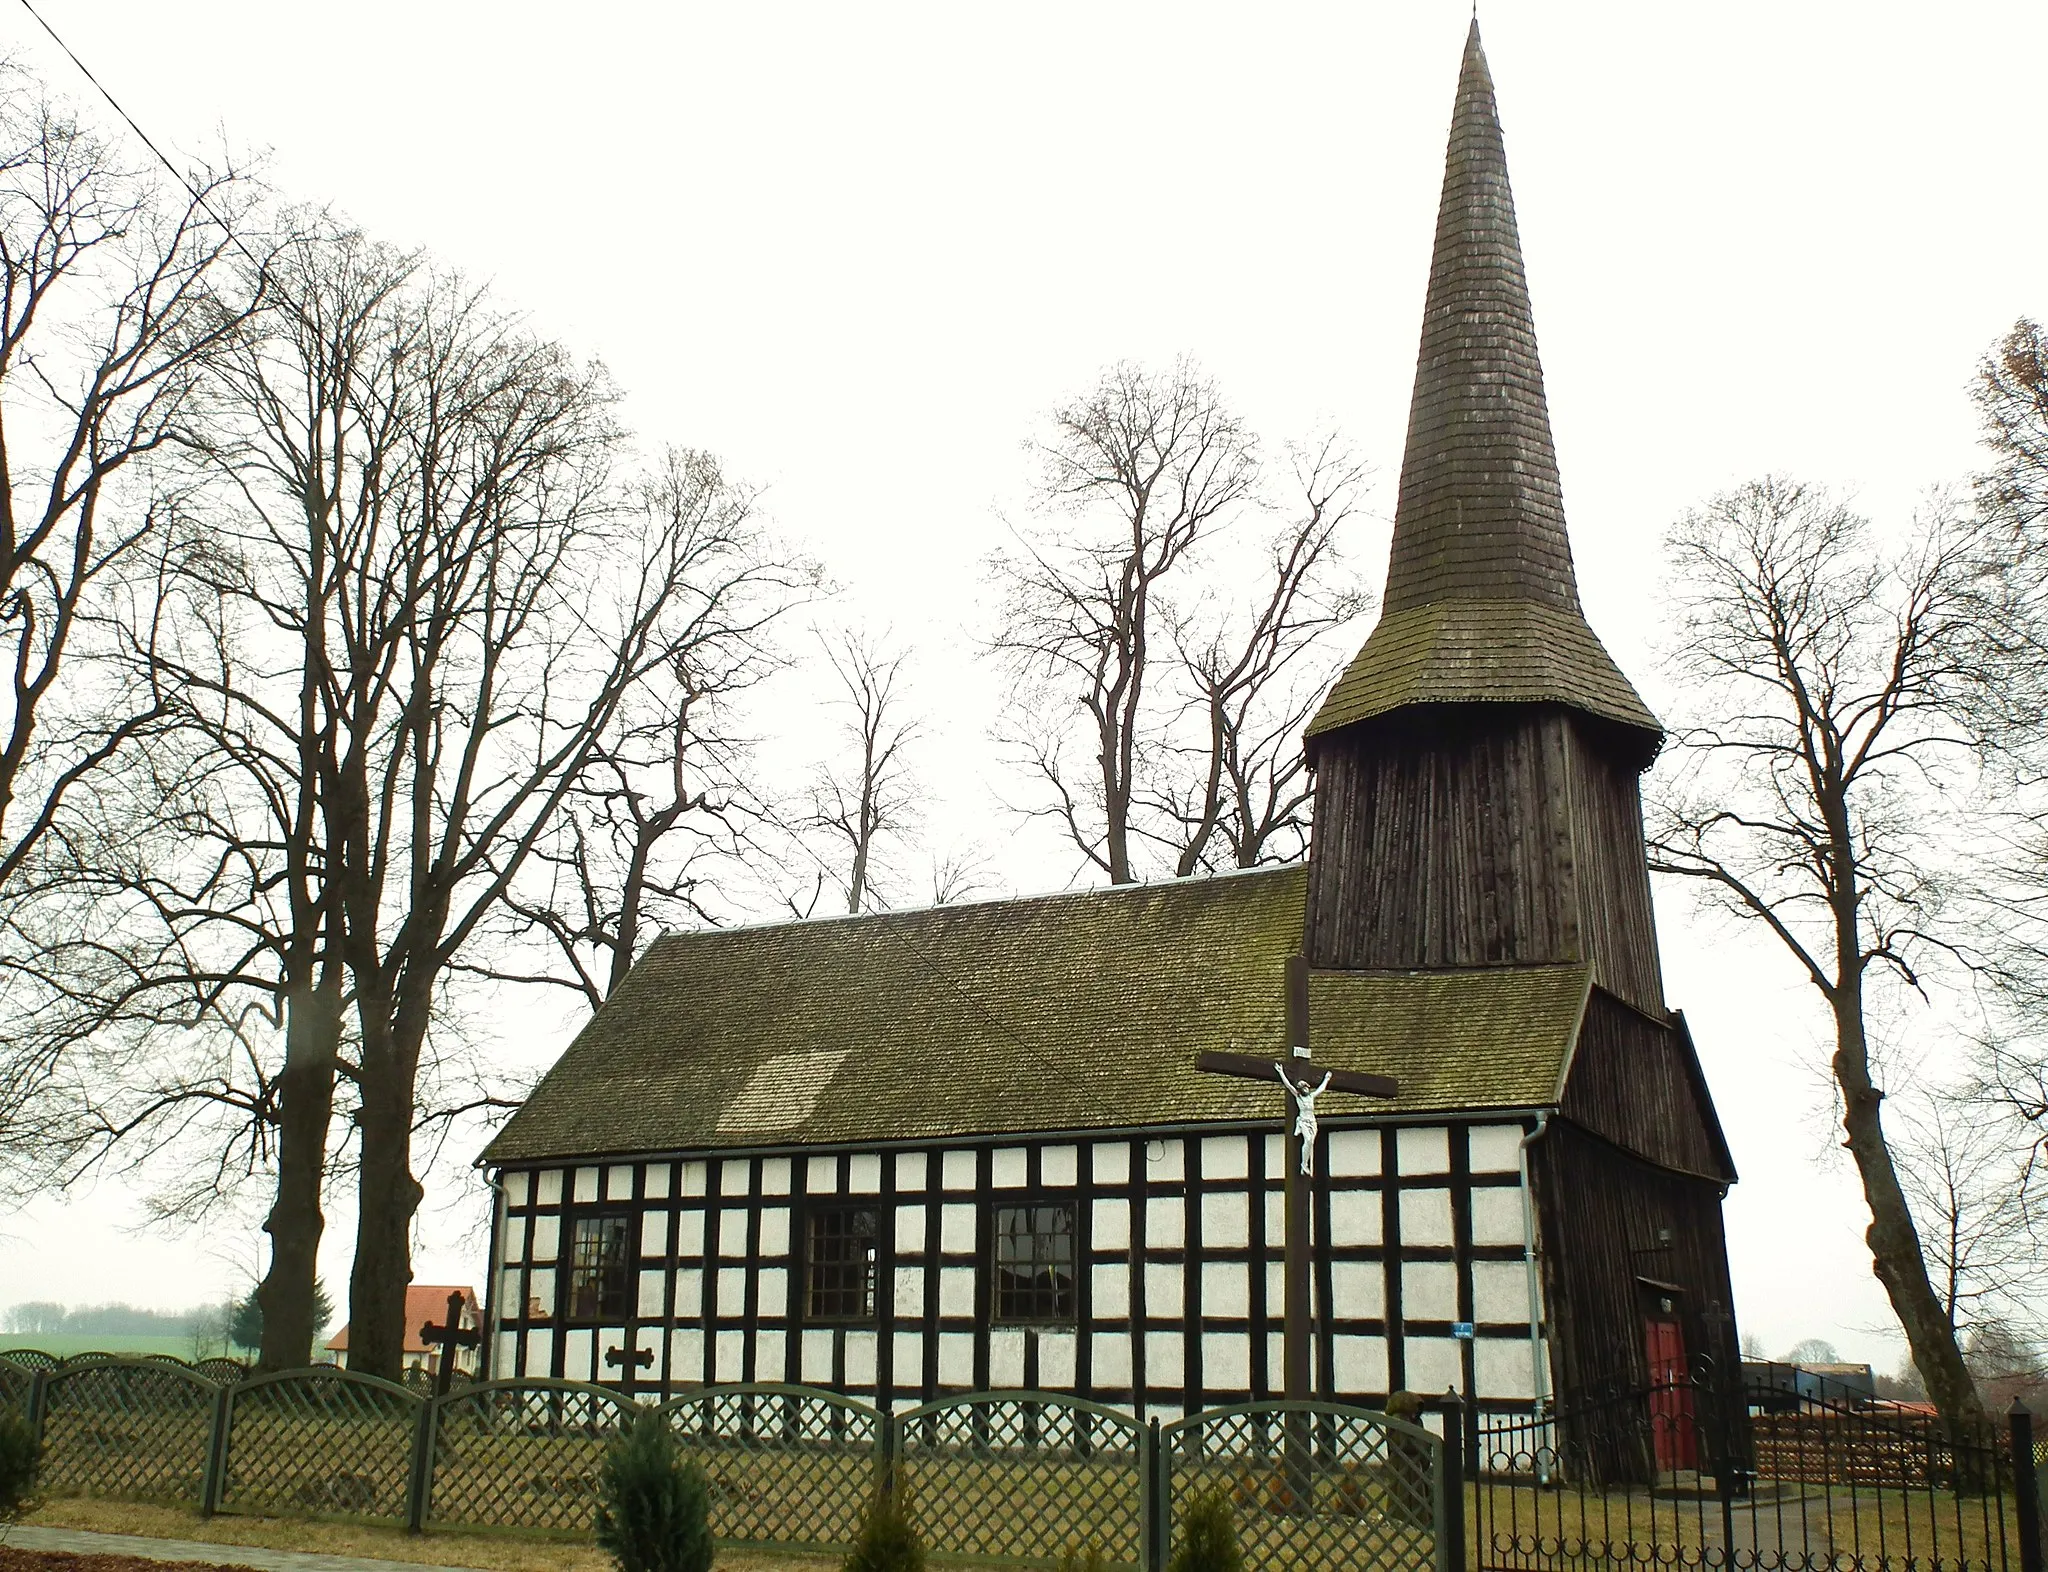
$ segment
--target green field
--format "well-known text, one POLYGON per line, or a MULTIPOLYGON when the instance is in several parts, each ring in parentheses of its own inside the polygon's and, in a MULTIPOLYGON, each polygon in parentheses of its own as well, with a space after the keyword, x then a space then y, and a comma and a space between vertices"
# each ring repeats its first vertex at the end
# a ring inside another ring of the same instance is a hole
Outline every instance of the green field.
MULTIPOLYGON (((189 1335, 51 1334, 17 1333, 0 1333, 0 1355, 12 1348, 38 1349, 61 1358, 87 1353, 104 1353, 141 1355, 156 1354, 168 1355, 189 1361, 195 1359, 195 1339, 189 1335)), ((220 1351, 210 1346, 200 1358, 220 1351)))

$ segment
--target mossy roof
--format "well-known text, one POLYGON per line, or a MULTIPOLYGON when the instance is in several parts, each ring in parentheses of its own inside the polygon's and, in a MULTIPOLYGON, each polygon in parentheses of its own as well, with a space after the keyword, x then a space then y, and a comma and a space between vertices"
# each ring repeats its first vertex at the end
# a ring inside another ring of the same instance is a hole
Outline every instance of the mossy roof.
MULTIPOLYGON (((554 1065, 484 1155, 493 1164, 597 1154, 882 1141, 1280 1117, 1278 1089, 1195 1071, 1203 1049, 1284 1054, 1284 962, 1301 944, 1306 869, 1298 865, 1268 871, 898 913, 672 935, 657 941, 554 1065)), ((1315 1056, 1335 1065, 1395 1075, 1403 1088, 1395 1103, 1333 1097, 1324 1112, 1416 1112, 1554 1105, 1591 978, 1584 965, 1430 973, 1317 973, 1311 985, 1315 1056)))

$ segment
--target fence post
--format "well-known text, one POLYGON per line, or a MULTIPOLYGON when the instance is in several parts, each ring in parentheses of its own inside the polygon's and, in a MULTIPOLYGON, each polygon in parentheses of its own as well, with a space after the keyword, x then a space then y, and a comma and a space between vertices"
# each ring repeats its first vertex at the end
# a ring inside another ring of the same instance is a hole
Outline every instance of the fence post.
POLYGON ((27 1416, 33 1438, 35 1452, 40 1460, 44 1435, 47 1371, 38 1369, 31 1373, 28 1401, 27 1416))
POLYGON ((231 1418, 231 1388, 223 1383, 215 1392, 205 1469, 203 1474, 199 1514, 203 1519, 216 1513, 224 1493, 228 1435, 231 1418))
POLYGON ((414 1439, 414 1448, 409 1478, 407 1508, 407 1531, 415 1535, 423 1533, 431 1495, 434 1466, 434 1455, 441 1398, 427 1398, 421 1404, 414 1439))
POLYGON ((1444 1434, 1436 1472, 1438 1485, 1437 1572, 1465 1572, 1466 1544, 1464 1484, 1468 1445, 1476 1447, 1476 1434, 1468 1439, 1466 1404, 1454 1388, 1445 1393, 1443 1416, 1444 1434))
POLYGON ((2044 1572, 2040 1489, 2035 1462, 2032 1415, 2016 1395, 2008 1413, 2021 1572, 2044 1572))
POLYGON ((1171 1484, 1167 1452, 1162 1443, 1160 1421, 1153 1416, 1138 1437, 1141 1480, 1140 1563, 1145 1572, 1163 1572, 1168 1548, 1168 1518, 1171 1484))
POLYGON ((885 1497, 894 1494, 896 1482, 896 1468, 900 1446, 899 1424, 890 1406, 883 1406, 880 1410, 876 1442, 877 1451, 875 1487, 877 1494, 885 1497))

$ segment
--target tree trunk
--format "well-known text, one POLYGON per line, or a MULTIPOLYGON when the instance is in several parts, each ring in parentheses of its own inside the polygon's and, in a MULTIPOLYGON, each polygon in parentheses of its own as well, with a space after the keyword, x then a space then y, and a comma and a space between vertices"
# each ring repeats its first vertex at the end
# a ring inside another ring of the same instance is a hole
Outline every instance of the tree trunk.
POLYGON ((322 1192, 341 1026, 341 996, 336 979, 308 980, 293 989, 286 1002, 286 1059, 279 1081, 277 1196, 263 1226, 271 1238, 271 1266, 256 1292, 263 1319, 258 1367, 265 1371, 301 1368, 312 1363, 318 1252, 324 1228, 322 1192))
POLYGON ((1942 1418, 1953 1427, 1984 1422, 1984 1410, 1957 1346, 1953 1329, 1929 1280, 1921 1244, 1881 1123, 1883 1093, 1871 1084, 1859 973, 1851 970, 1833 1000, 1837 1037, 1833 1068, 1843 1096, 1846 1143, 1856 1164, 1871 1218, 1866 1238, 1874 1269, 1907 1336, 1912 1358, 1942 1418))
POLYGON ((409 1055, 397 1041, 400 1031, 387 1025, 380 1034, 386 1039, 374 1056, 366 1042, 364 1083, 359 1117, 361 1148, 356 1249, 350 1284, 350 1368, 396 1381, 402 1377, 406 1291, 411 1281, 410 1227, 424 1193, 410 1167, 417 1046, 409 1055))

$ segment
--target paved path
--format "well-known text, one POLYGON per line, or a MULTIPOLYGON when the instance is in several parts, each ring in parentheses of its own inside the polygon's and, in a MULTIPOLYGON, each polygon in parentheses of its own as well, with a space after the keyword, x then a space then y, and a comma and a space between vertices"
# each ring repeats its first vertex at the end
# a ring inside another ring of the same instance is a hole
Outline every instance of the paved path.
POLYGON ((206 1543, 48 1527, 19 1525, 0 1530, 0 1543, 15 1548, 133 1556, 170 1563, 225 1564, 255 1568, 262 1572, 470 1572, 464 1569, 327 1554, 288 1551, 221 1543, 206 1543))

